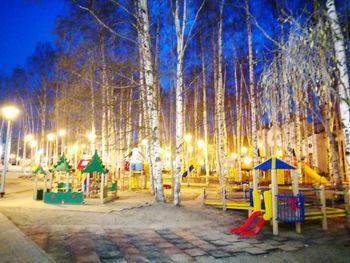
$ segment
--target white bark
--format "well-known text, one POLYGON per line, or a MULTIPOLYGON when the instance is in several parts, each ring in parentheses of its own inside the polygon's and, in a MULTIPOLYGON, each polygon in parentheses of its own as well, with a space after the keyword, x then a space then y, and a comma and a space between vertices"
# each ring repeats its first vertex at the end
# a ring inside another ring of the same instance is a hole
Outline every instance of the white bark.
POLYGON ((339 91, 340 101, 340 114, 343 132, 344 133, 347 164, 348 168, 346 172, 349 181, 350 156, 350 100, 349 102, 350 95, 349 78, 346 60, 345 48, 344 41, 344 37, 341 30, 339 23, 334 0, 327 0, 326 7, 327 5, 327 13, 331 26, 335 52, 336 62, 337 67, 339 71, 340 79, 340 87, 339 91))
POLYGON ((187 0, 183 0, 182 21, 182 25, 180 25, 180 5, 179 0, 176 0, 175 5, 175 9, 173 13, 176 33, 177 64, 176 73, 176 117, 176 140, 175 144, 176 148, 175 163, 175 170, 174 201, 174 205, 178 206, 180 205, 181 167, 181 155, 183 140, 183 72, 184 54, 188 44, 195 23, 197 19, 198 15, 204 4, 204 1, 202 1, 201 6, 198 8, 194 18, 190 27, 188 23, 187 10, 187 0))
POLYGON ((254 166, 258 166, 258 143, 257 139, 256 116, 256 106, 255 93, 254 70, 254 65, 252 45, 252 38, 251 21, 250 23, 251 16, 249 10, 249 5, 248 0, 245 0, 246 6, 246 21, 248 36, 248 48, 249 70, 249 88, 250 92, 249 96, 250 98, 251 112, 251 131, 252 137, 253 157, 253 162, 254 166))
POLYGON ((101 81, 102 85, 101 87, 102 103, 101 124, 101 157, 103 161, 108 163, 108 130, 107 126, 108 120, 107 108, 108 86, 107 74, 106 59, 104 38, 105 37, 101 36, 100 42, 102 70, 101 73, 101 81))
MULTIPOLYGON (((181 158, 182 154, 183 136, 184 136, 183 131, 183 69, 184 47, 184 38, 183 31, 180 27, 179 6, 179 1, 177 0, 175 4, 175 14, 174 16, 176 32, 177 47, 176 45, 177 53, 176 81, 176 103, 175 107, 176 117, 176 137, 175 148, 176 146, 175 155, 175 174, 174 197, 174 205, 179 206, 180 204, 181 173, 181 165, 182 161, 181 158)), ((187 26, 186 25, 186 0, 184 2, 183 27, 187 26)))
POLYGON ((209 168, 208 147, 208 127, 207 106, 207 90, 206 75, 205 58, 203 44, 201 39, 201 49, 202 75, 202 79, 203 105, 203 118, 204 138, 204 152, 206 176, 206 185, 210 184, 209 183, 209 168))
POLYGON ((220 7, 220 13, 218 35, 218 57, 217 61, 218 65, 217 76, 217 83, 215 95, 216 95, 216 121, 217 129, 216 127, 217 149, 217 153, 218 173, 220 181, 222 198, 223 204, 223 210, 226 210, 226 199, 225 188, 226 190, 225 181, 225 147, 226 143, 225 132, 225 112, 224 89, 223 82, 222 59, 222 17, 224 2, 224 0, 222 0, 220 7))
POLYGON ((141 41, 143 49, 140 53, 143 55, 145 80, 147 107, 150 113, 149 117, 150 129, 150 147, 152 159, 153 159, 151 167, 155 182, 155 195, 157 201, 161 202, 165 201, 163 190, 162 176, 161 169, 161 160, 159 152, 160 147, 159 130, 159 118, 156 100, 156 88, 154 82, 151 48, 149 16, 148 15, 148 5, 147 0, 138 0, 139 8, 139 13, 141 24, 141 41))

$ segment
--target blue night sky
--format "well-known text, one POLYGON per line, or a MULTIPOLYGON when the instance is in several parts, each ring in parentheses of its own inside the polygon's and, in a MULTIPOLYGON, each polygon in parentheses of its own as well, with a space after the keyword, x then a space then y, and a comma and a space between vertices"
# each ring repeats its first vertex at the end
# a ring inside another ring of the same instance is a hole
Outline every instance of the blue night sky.
POLYGON ((26 59, 33 53, 38 42, 49 42, 54 44, 55 40, 54 33, 54 23, 57 16, 64 13, 66 5, 64 0, 0 0, 0 74, 10 74, 16 66, 22 66, 26 63, 26 59))

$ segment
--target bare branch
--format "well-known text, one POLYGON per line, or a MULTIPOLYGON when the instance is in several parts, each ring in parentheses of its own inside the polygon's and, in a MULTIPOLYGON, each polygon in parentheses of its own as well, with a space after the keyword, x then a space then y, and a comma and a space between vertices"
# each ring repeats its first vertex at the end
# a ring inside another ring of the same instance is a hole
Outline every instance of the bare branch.
POLYGON ((80 5, 76 0, 72 0, 79 8, 87 12, 94 17, 96 21, 111 33, 114 35, 126 40, 127 40, 132 43, 136 45, 137 45, 137 43, 136 41, 118 33, 104 22, 100 19, 96 13, 87 7, 80 5))

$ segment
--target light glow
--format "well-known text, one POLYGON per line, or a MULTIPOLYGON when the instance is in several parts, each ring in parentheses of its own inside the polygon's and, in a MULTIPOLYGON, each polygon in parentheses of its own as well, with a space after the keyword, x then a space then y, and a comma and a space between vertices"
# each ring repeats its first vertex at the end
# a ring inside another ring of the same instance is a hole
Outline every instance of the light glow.
POLYGON ((10 106, 6 106, 1 109, 1 112, 4 118, 8 120, 14 120, 19 114, 19 109, 14 106, 8 105, 10 106))
POLYGON ((192 138, 192 135, 188 133, 186 135, 185 133, 184 139, 186 142, 190 142, 192 138))
POLYGON ((51 133, 50 132, 47 136, 48 141, 53 141, 55 138, 55 134, 51 133))
POLYGON ((252 158, 250 157, 245 157, 243 161, 245 163, 243 164, 250 165, 252 162, 252 158))
POLYGON ((66 134, 66 130, 62 129, 61 129, 58 131, 58 135, 61 137, 65 136, 66 134))
POLYGON ((244 154, 246 154, 248 150, 247 147, 242 147, 241 149, 241 153, 244 154))

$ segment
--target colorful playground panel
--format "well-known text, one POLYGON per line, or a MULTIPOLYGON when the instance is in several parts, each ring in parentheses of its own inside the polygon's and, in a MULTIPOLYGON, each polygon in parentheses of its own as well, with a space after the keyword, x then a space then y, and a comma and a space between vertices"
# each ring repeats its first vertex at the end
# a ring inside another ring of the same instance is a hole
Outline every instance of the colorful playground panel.
POLYGON ((44 193, 44 203, 51 204, 83 204, 84 199, 83 196, 83 192, 48 192, 44 193))

